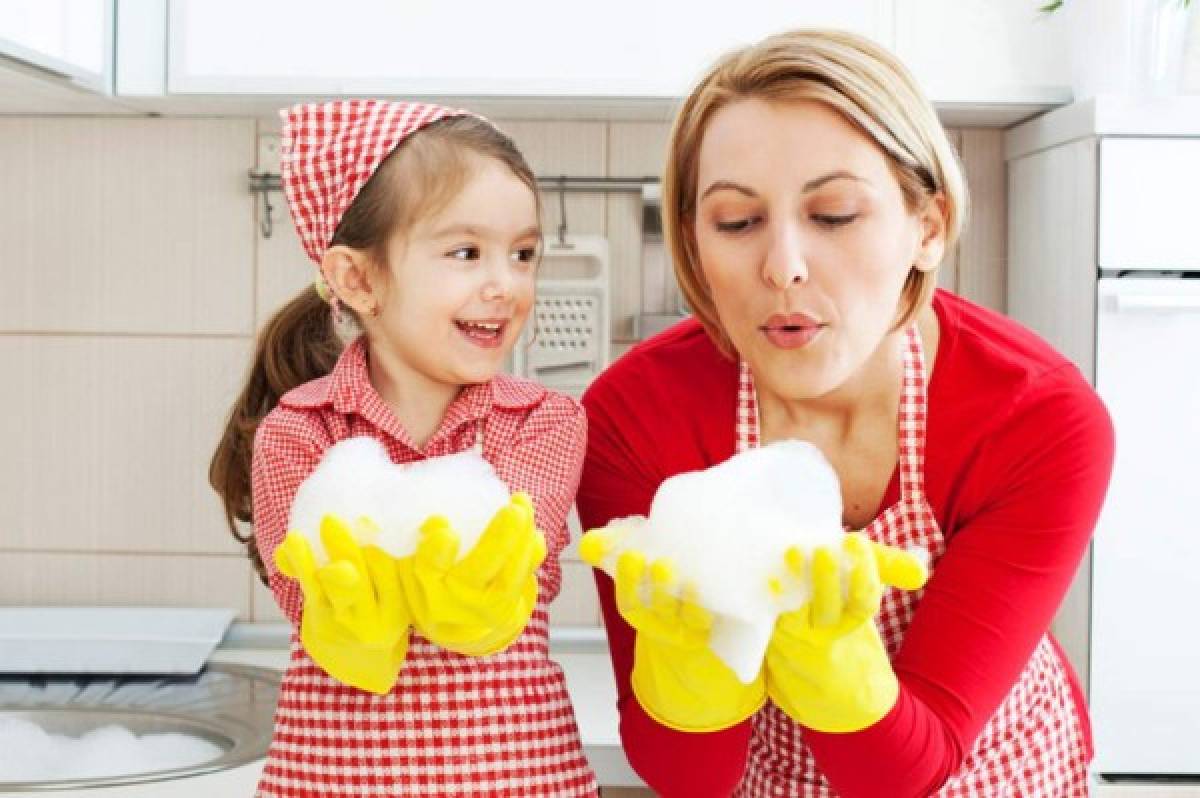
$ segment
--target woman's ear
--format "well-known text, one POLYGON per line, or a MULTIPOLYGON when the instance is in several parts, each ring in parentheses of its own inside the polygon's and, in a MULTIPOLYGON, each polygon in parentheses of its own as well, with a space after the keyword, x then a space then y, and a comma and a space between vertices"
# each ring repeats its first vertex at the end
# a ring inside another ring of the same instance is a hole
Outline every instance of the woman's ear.
POLYGON ((921 226, 921 238, 913 265, 917 270, 926 272, 931 271, 940 264, 945 253, 946 241, 946 197, 939 193, 929 198, 919 216, 918 220, 921 226))
POLYGON ((370 261, 369 256, 362 251, 341 245, 335 245, 327 250, 322 259, 321 271, 330 288, 340 301, 362 317, 370 316, 378 305, 371 280, 370 261))

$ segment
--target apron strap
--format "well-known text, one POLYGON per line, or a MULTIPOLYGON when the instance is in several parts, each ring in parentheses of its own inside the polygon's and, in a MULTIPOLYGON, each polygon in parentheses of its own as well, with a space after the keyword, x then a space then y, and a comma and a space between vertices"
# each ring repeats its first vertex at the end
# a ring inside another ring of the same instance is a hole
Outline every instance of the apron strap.
POLYGON ((917 501, 922 498, 927 414, 927 397, 923 347, 917 327, 915 323, 906 330, 906 343, 904 352, 902 389, 898 417, 898 437, 901 501, 917 501))

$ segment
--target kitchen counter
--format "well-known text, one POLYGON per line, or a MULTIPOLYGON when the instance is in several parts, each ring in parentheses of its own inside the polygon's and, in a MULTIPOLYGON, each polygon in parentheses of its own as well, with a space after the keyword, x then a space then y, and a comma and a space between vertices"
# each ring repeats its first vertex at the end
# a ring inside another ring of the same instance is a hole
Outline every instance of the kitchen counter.
MULTIPOLYGON (((620 745, 615 697, 615 686, 603 631, 598 628, 578 627, 551 630, 551 656, 564 670, 586 754, 603 787, 631 787, 643 784, 630 767, 620 745)), ((210 798, 214 796, 252 796, 265 760, 260 760, 243 766, 208 774, 149 784, 54 792, 61 798, 210 798)), ((257 666, 281 670, 286 668, 289 656, 289 626, 279 623, 235 623, 208 661, 257 666)), ((0 797, 10 795, 0 790, 0 797)))
MULTIPOLYGON (((564 670, 586 754, 602 787, 642 787, 642 781, 631 769, 620 745, 615 698, 615 685, 602 630, 585 628, 551 630, 551 656, 564 670)), ((168 782, 53 793, 64 798, 209 798, 213 796, 251 796, 263 765, 263 759, 237 768, 168 782)), ((209 661, 258 666, 282 670, 288 662, 288 627, 283 624, 235 624, 209 661)), ((1114 784, 1096 783, 1091 792, 1093 798, 1200 798, 1200 784, 1128 783, 1114 784)), ((10 793, 0 792, 0 798, 10 793)))

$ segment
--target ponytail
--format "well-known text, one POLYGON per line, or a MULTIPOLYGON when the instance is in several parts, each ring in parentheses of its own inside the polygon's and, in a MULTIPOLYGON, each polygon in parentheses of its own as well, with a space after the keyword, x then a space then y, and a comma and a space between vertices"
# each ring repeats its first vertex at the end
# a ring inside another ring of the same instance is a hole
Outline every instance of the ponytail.
POLYGON ((236 521, 253 523, 251 469, 254 436, 259 423, 288 391, 304 383, 330 373, 343 349, 343 344, 335 329, 328 304, 319 297, 311 285, 276 313, 260 334, 247 382, 233 406, 226 426, 209 466, 209 482, 222 500, 229 531, 244 546, 263 584, 267 584, 266 570, 252 533, 244 535, 238 529, 236 521))

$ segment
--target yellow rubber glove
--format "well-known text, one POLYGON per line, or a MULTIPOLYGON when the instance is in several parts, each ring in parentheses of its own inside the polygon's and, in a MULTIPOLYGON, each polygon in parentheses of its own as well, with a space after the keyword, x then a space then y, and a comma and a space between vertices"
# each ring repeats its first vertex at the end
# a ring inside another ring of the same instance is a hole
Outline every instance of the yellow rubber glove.
MULTIPOLYGON (((697 602, 694 588, 684 585, 675 596, 677 579, 670 561, 658 559, 647 568, 644 556, 636 550, 626 550, 617 559, 614 581, 619 614, 636 630, 634 663, 630 681, 636 699, 649 716, 662 725, 684 732, 711 732, 734 726, 758 711, 767 699, 762 671, 748 686, 708 648, 713 619, 711 613, 697 602)), ((613 547, 613 540, 604 529, 589 531, 580 542, 581 559, 598 568, 613 547)))
MULTIPOLYGON (((800 609, 780 616, 766 655, 767 692, 776 705, 803 726, 823 732, 853 732, 874 724, 887 714, 897 701, 899 685, 874 622, 886 585, 911 590, 919 589, 928 577, 924 563, 905 551, 871 542, 860 533, 850 533, 843 539, 842 554, 850 564, 848 595, 843 599, 840 559, 828 547, 817 548, 811 558, 812 599, 800 609)), ((787 569, 796 577, 804 577, 805 557, 795 547, 786 554, 787 569)))
POLYGON ((526 493, 513 493, 509 503, 497 511, 472 549, 456 563, 460 539, 444 516, 430 516, 423 525, 415 554, 399 561, 401 580, 417 629, 432 642, 457 653, 474 656, 486 656, 507 648, 524 630, 536 606, 538 587, 536 572, 546 556, 546 544, 535 523, 533 504, 526 493))
POLYGON ((304 596, 300 639, 311 659, 332 677, 348 685, 377 694, 386 694, 392 689, 406 657, 410 628, 410 618, 396 571, 395 560, 376 546, 360 547, 345 522, 334 516, 326 516, 321 523, 321 539, 329 558, 329 564, 317 568, 308 540, 298 532, 290 532, 275 552, 275 562, 282 573, 298 581, 304 596))

